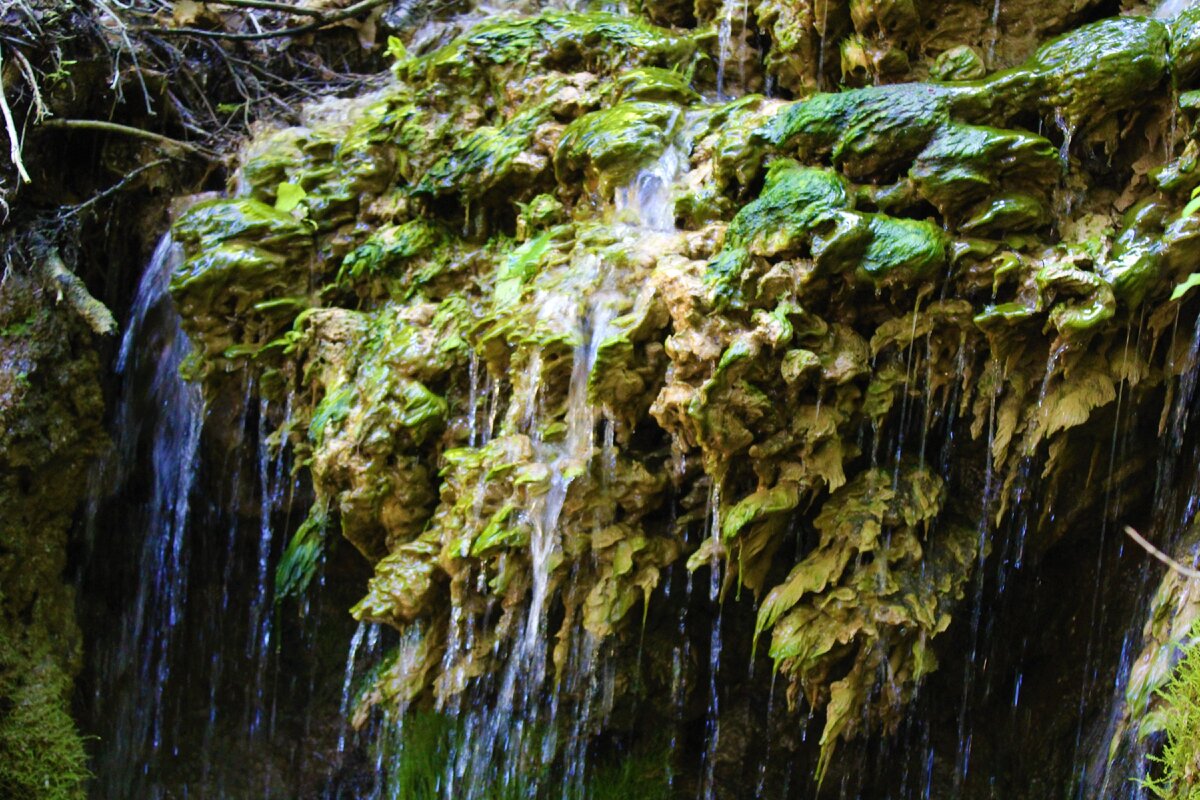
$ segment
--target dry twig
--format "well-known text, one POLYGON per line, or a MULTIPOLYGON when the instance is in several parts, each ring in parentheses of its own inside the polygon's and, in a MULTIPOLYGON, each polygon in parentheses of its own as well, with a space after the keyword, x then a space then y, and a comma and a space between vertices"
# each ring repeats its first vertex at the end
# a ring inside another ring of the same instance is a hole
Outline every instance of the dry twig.
POLYGON ((1200 580, 1200 570, 1188 567, 1180 563, 1156 547, 1130 526, 1125 526, 1125 533, 1144 549, 1153 557, 1166 565, 1174 571, 1188 578, 1200 580))
POLYGON ((140 166, 126 174, 122 179, 112 186, 100 192, 88 200, 73 206, 63 206, 58 215, 61 220, 65 220, 76 215, 102 200, 121 190, 141 174, 150 169, 169 163, 169 159, 159 159, 140 166))

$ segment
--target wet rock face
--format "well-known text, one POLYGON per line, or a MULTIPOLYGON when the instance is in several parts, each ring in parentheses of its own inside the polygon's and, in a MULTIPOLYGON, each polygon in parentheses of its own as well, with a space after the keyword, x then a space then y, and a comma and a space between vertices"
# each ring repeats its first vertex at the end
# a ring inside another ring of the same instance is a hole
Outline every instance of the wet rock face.
POLYGON ((72 681, 80 665, 80 638, 74 611, 74 593, 65 576, 71 512, 82 497, 88 463, 105 444, 98 361, 91 347, 91 330, 72 309, 59 307, 55 288, 23 270, 7 273, 0 294, 0 657, 0 794, 16 799, 81 797, 86 776, 84 748, 69 714, 72 681))
MULTIPOLYGON (((194 370, 215 388, 234 370, 258 371, 266 392, 293 397, 288 434, 319 495, 312 520, 333 520, 376 569, 356 617, 419 632, 421 646, 384 672, 369 699, 384 705, 449 699, 498 669, 524 632, 545 628, 535 643, 561 677, 584 642, 603 642, 629 670, 640 638, 671 632, 693 596, 665 590, 684 569, 711 578, 714 598, 742 593, 756 604, 754 632, 788 686, 788 703, 822 712, 818 782, 841 740, 898 728, 908 703, 933 670, 976 565, 1036 473, 1051 485, 1070 474, 1113 401, 1144 404, 1188 367, 1170 328, 1186 306, 1197 246, 1189 101, 1192 66, 1192 23, 1121 17, 1096 21, 1042 45, 1005 71, 968 36, 939 48, 938 81, 881 83, 924 70, 922 34, 940 6, 886 1, 816 9, 767 1, 734 19, 727 8, 648 3, 651 20, 597 13, 490 19, 440 49, 395 64, 396 84, 325 123, 266 134, 249 144, 233 197, 193 205, 174 226, 187 254, 171 288, 202 358, 194 370), (842 72, 869 86, 782 100, 753 95, 727 100, 751 25, 767 39, 764 74, 798 95, 824 85, 837 25, 842 72)), ((1036 555, 1063 531, 1051 515, 1021 542, 1036 555)), ((670 687, 641 686, 648 715, 670 713, 670 687)), ((739 759, 710 755, 728 773, 739 759)))

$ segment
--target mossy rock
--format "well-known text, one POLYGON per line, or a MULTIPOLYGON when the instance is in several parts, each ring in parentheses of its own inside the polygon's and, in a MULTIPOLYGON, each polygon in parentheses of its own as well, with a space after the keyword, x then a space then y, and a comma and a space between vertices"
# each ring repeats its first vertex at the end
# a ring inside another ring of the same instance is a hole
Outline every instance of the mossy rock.
POLYGON ((583 115, 566 127, 555 156, 555 169, 560 183, 567 184, 571 174, 582 171, 588 187, 607 196, 617 187, 629 182, 641 167, 657 158, 668 144, 682 113, 679 107, 672 104, 641 101, 620 102, 609 108, 583 115))

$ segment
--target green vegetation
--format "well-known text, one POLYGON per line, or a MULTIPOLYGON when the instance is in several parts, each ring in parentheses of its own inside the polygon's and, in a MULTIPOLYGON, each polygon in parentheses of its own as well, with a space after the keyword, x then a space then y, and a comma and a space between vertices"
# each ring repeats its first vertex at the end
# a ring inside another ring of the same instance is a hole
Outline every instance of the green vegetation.
MULTIPOLYGON (((397 798, 434 798, 442 793, 449 760, 463 734, 461 730, 447 715, 426 711, 409 711, 382 740, 379 746, 384 748, 387 771, 386 796, 397 798)), ((669 755, 660 750, 615 757, 591 770, 582 786, 573 783, 563 788, 546 767, 532 764, 510 784, 494 787, 486 800, 519 800, 533 796, 537 786, 555 786, 561 793, 552 795, 567 800, 666 800, 671 796, 665 773, 669 755)))
POLYGON ((90 776, 82 741, 67 709, 66 700, 70 696, 72 681, 47 650, 37 649, 28 654, 0 626, 0 795, 13 800, 78 800, 84 796, 85 783, 90 776))
POLYGON ((1158 693, 1165 707, 1160 716, 1166 739, 1161 755, 1152 757, 1162 771, 1160 775, 1146 780, 1143 785, 1157 797, 1166 800, 1195 800, 1200 797, 1200 724, 1200 648, 1195 637, 1200 636, 1200 624, 1191 631, 1192 644, 1186 647, 1168 682, 1158 693))

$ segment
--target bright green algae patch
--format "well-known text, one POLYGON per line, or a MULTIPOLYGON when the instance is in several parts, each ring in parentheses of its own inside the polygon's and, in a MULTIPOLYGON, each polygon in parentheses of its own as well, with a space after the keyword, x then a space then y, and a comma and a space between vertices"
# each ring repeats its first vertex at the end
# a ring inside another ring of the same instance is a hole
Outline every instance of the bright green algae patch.
POLYGON ((782 160, 772 163, 761 196, 738 211, 727 231, 725 247, 709 266, 709 279, 722 299, 732 299, 755 257, 795 255, 812 258, 818 273, 844 273, 875 284, 894 282, 911 283, 933 277, 946 265, 948 238, 938 226, 925 221, 893 218, 882 214, 854 212, 847 183, 836 173, 826 169, 802 167, 794 161, 782 160))
POLYGON ((555 165, 559 180, 563 181, 574 171, 582 169, 590 185, 597 186, 603 194, 610 194, 614 187, 628 183, 640 168, 657 158, 666 146, 680 115, 678 106, 644 101, 621 102, 609 108, 587 114, 572 122, 565 130, 557 151, 555 165))
MULTIPOLYGON (((279 586, 297 592, 334 525, 374 564, 375 576, 354 615, 422 634, 419 664, 380 676, 373 702, 442 701, 496 668, 533 590, 531 543, 552 495, 561 495, 545 589, 561 633, 547 647, 554 668, 565 669, 579 635, 605 642, 631 665, 640 635, 657 636, 653 607, 680 602, 661 591, 672 565, 723 569, 723 588, 758 606, 758 628, 795 704, 823 712, 821 774, 840 738, 895 729, 928 672, 978 559, 982 468, 953 471, 896 446, 920 415, 996 475, 994 519, 1005 516, 1016 476, 1038 468, 1048 481, 1067 481, 1117 397, 1138 403, 1171 382, 1185 360, 1158 343, 1188 296, 1170 297, 1200 257, 1200 219, 1185 210, 1197 146, 1170 163, 1133 166, 1142 118, 1129 111, 1146 95, 1167 103, 1168 50, 1188 65, 1188 28, 1128 17, 1095 22, 1043 46, 1021 66, 982 79, 967 58, 942 73, 971 81, 883 85, 782 101, 756 96, 706 104, 701 35, 680 35, 628 17, 552 13, 529 19, 490 19, 441 49, 396 65, 399 82, 334 124, 276 132, 251 146, 237 197, 196 204, 175 225, 187 255, 171 286, 215 388, 226 369, 259 369, 294 402, 290 436, 319 500, 289 549, 279 586), (680 230, 650 230, 635 217, 650 189, 683 223, 680 230), (452 608, 478 625, 475 649, 445 656, 452 608), (1072 198, 1072 174, 1104 164, 1104 188, 1072 198), (818 533, 798 553, 792 531, 799 526, 818 533)), ((861 24, 887 28, 895 19, 881 7, 861 24)), ((643 686, 648 704, 667 689, 643 686)))

